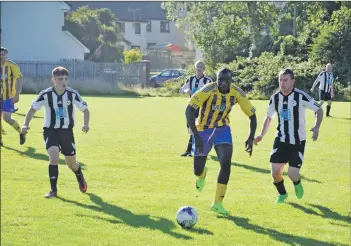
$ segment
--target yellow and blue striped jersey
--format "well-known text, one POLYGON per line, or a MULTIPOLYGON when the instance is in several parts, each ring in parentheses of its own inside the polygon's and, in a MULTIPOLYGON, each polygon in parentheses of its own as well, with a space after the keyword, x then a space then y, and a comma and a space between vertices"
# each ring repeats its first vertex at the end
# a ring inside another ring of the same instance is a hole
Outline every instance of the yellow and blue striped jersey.
POLYGON ((217 127, 228 126, 230 122, 229 118, 229 114, 233 106, 237 103, 239 104, 243 112, 249 117, 255 113, 255 109, 250 102, 243 91, 239 88, 233 85, 230 86, 230 91, 226 94, 222 94, 218 89, 217 83, 213 82, 206 85, 194 94, 189 101, 189 105, 196 109, 199 109, 199 115, 196 122, 197 129, 200 131, 217 127))

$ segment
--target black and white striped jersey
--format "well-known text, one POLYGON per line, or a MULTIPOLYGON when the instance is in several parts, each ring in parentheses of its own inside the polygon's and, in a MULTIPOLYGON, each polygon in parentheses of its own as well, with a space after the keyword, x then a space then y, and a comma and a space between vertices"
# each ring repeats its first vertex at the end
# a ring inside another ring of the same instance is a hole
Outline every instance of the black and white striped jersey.
POLYGON ((194 76, 189 77, 181 89, 184 93, 188 93, 188 91, 191 91, 191 95, 195 93, 196 91, 201 89, 202 87, 208 83, 209 83, 213 82, 211 78, 206 76, 202 76, 201 78, 197 78, 195 74, 194 76))
POLYGON ((331 92, 331 87, 334 81, 334 79, 333 74, 326 71, 322 71, 318 76, 316 80, 317 84, 319 83, 319 90, 329 93, 331 92))
POLYGON ((43 128, 65 129, 69 129, 74 127, 75 117, 75 110, 74 105, 83 112, 87 109, 87 104, 81 97, 78 91, 72 89, 68 87, 62 95, 58 95, 53 86, 45 90, 41 91, 36 100, 33 101, 31 107, 35 110, 40 110, 44 105, 44 121, 43 128))
POLYGON ((295 88, 289 95, 285 96, 279 91, 271 96, 267 112, 267 116, 271 118, 277 113, 278 117, 278 121, 277 132, 276 137, 279 137, 281 142, 293 144, 299 144, 301 141, 306 140, 305 122, 305 109, 308 108, 316 112, 319 110, 320 106, 313 98, 303 91, 295 88))

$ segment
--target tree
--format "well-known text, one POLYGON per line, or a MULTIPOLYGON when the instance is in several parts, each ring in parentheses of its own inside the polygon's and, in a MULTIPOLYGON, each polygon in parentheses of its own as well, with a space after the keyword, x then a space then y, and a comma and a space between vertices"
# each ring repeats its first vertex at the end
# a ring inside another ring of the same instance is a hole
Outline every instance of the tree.
POLYGON ((117 19, 111 10, 105 8, 103 9, 91 10, 86 6, 78 8, 78 10, 69 15, 65 18, 67 29, 79 40, 90 49, 91 53, 88 55, 90 59, 94 61, 109 62, 120 61, 122 57, 122 49, 119 44, 122 40, 122 35, 116 24, 117 19))
POLYGON ((351 63, 351 8, 346 7, 342 6, 340 10, 334 11, 329 23, 324 23, 320 29, 320 33, 318 37, 314 38, 311 52, 310 51, 310 56, 312 60, 326 64, 326 63, 331 62, 335 66, 334 70, 338 77, 340 82, 341 82, 345 85, 351 81, 351 69, 350 71, 351 63))
POLYGON ((206 58, 212 65, 221 62, 229 62, 233 60, 238 56, 243 56, 248 57, 251 51, 251 56, 258 56, 259 47, 262 36, 264 36, 263 32, 271 29, 274 25, 277 14, 275 5, 268 2, 210 2, 177 2, 169 1, 162 4, 167 13, 167 17, 171 20, 176 21, 179 26, 184 27, 187 34, 192 37, 195 43, 203 52, 206 58))

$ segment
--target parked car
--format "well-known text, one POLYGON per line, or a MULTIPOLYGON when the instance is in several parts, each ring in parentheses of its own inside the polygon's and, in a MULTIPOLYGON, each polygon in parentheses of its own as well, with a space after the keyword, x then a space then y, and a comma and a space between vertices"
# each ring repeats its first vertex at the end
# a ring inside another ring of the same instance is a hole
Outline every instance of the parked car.
POLYGON ((185 74, 184 70, 180 69, 168 69, 156 75, 152 76, 151 76, 149 81, 151 86, 157 87, 158 86, 162 86, 164 82, 171 79, 180 77, 184 75, 186 75, 185 74))

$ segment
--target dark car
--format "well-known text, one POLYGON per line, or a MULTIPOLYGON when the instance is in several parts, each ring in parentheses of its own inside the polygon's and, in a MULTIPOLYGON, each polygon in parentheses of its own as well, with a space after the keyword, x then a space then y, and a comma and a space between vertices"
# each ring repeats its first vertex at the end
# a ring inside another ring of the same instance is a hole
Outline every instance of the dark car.
POLYGON ((171 79, 180 77, 186 74, 184 72, 182 69, 169 69, 151 77, 150 78, 150 85, 153 86, 162 86, 164 82, 171 79))

